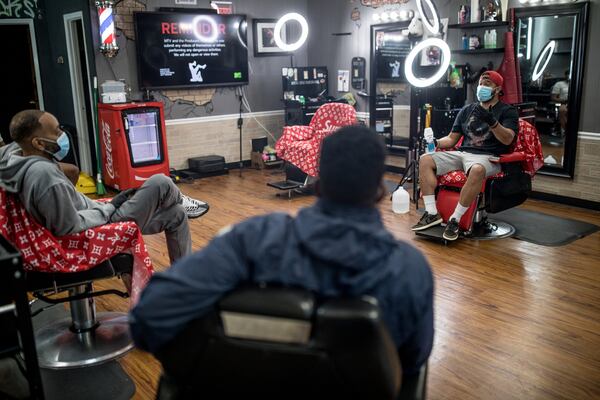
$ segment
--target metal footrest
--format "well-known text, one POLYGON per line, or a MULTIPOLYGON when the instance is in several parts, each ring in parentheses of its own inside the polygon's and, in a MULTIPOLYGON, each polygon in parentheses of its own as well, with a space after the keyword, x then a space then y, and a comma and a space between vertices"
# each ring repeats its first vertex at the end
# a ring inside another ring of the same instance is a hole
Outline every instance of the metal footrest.
POLYGON ((96 319, 97 323, 96 327, 82 333, 77 333, 72 330, 72 319, 68 317, 59 320, 49 325, 44 326, 35 331, 35 337, 38 359, 40 367, 52 369, 73 368, 95 365, 115 359, 122 356, 134 347, 129 331, 127 315, 123 313, 106 312, 98 314, 96 319))
POLYGON ((291 180, 283 180, 285 181, 280 181, 267 183, 268 186, 275 188, 279 190, 292 190, 298 188, 299 188, 304 184, 302 183, 291 180))
POLYGON ((440 241, 445 244, 449 244, 447 243, 451 242, 443 238, 443 233, 446 227, 441 225, 437 225, 427 229, 416 231, 414 231, 415 235, 426 238, 427 239, 440 241))

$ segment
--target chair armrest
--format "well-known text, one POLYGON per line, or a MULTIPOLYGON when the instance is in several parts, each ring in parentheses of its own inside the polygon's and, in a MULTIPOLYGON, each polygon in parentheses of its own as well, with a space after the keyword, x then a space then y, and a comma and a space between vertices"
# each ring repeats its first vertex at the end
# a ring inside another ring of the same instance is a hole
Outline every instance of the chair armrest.
POLYGON ((525 161, 526 157, 524 153, 522 152, 513 152, 513 153, 501 155, 499 156, 498 161, 493 161, 496 162, 503 163, 507 163, 520 162, 525 161))

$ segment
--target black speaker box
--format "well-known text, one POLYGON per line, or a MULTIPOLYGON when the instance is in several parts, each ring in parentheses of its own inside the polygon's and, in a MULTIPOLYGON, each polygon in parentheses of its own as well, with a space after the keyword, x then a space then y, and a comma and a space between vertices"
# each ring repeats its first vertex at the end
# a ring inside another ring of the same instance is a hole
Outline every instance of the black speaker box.
POLYGON ((191 158, 188 160, 189 164, 189 169, 195 172, 204 173, 222 171, 226 169, 225 160, 223 156, 213 155, 205 156, 191 158))

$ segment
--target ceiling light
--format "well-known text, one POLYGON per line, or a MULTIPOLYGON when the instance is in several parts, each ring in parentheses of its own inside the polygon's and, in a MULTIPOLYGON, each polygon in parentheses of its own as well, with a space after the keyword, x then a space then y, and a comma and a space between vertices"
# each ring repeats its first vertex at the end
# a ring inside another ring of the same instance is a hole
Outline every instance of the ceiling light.
POLYGON ((422 21, 424 26, 434 35, 438 34, 440 30, 440 23, 438 14, 435 6, 431 0, 422 0, 417 0, 417 7, 419 12, 422 17, 422 21), (431 24, 423 10, 423 1, 426 3, 432 14, 432 22, 431 24))

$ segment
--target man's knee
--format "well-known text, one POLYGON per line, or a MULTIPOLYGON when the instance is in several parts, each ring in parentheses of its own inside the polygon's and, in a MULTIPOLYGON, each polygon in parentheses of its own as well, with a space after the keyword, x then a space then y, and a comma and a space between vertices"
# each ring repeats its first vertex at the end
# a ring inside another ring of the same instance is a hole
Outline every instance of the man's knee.
POLYGON ((483 180, 486 176, 486 171, 485 167, 481 164, 473 164, 469 170, 468 175, 473 177, 474 179, 483 180))
POLYGON ((435 169, 435 162, 430 154, 425 154, 420 157, 419 162, 419 167, 423 169, 435 169))
POLYGON ((179 190, 170 178, 163 174, 156 174, 149 178, 144 184, 144 186, 151 187, 158 189, 159 193, 163 195, 167 193, 171 190, 179 190))

